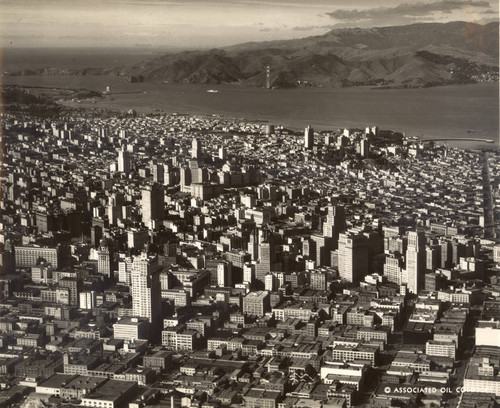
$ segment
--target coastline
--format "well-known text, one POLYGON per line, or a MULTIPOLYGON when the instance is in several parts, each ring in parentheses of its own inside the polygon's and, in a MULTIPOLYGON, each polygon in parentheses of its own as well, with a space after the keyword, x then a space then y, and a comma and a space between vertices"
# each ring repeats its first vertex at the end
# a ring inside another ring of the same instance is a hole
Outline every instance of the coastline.
MULTIPOLYGON (((382 92, 377 92, 369 87, 337 88, 324 88, 268 89, 243 87, 238 85, 208 85, 129 83, 121 81, 112 82, 102 77, 93 78, 88 77, 24 77, 22 82, 12 81, 12 77, 4 77, 6 87, 12 85, 37 88, 41 91, 57 88, 66 91, 73 89, 103 92, 109 85, 112 93, 101 98, 65 100, 57 102, 72 108, 102 109, 118 112, 125 112, 132 108, 139 113, 167 113, 181 112, 197 115, 208 115, 219 114, 227 117, 268 123, 294 129, 301 129, 308 124, 319 130, 329 130, 377 125, 381 128, 394 130, 423 140, 436 138, 449 139, 457 138, 498 139, 498 83, 463 85, 413 89, 386 89, 382 92), (218 93, 207 93, 208 89, 217 89, 218 93)), ((452 145, 467 148, 493 148, 489 144, 460 141, 453 141, 452 145)), ((498 141, 494 147, 498 148, 498 141)))

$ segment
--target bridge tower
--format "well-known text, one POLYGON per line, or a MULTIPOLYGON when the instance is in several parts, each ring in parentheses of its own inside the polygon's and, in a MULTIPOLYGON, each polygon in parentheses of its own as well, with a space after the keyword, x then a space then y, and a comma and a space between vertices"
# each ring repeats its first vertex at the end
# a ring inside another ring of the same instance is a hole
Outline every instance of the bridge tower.
POLYGON ((270 65, 266 65, 266 89, 270 89, 271 87, 271 69, 270 65))

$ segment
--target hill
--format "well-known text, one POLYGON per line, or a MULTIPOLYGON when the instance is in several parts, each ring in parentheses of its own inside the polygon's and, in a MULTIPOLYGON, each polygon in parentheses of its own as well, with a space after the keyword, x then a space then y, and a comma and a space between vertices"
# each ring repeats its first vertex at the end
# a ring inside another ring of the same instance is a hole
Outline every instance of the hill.
POLYGON ((66 70, 48 68, 22 74, 37 74, 118 75, 133 81, 143 81, 211 84, 230 83, 253 86, 266 86, 266 65, 271 67, 271 87, 376 85, 400 87, 418 87, 448 84, 498 81, 499 35, 499 23, 483 25, 463 22, 441 23, 432 23, 364 29, 335 29, 323 35, 291 40, 246 43, 220 49, 176 53, 154 58, 138 64, 119 67, 66 70))

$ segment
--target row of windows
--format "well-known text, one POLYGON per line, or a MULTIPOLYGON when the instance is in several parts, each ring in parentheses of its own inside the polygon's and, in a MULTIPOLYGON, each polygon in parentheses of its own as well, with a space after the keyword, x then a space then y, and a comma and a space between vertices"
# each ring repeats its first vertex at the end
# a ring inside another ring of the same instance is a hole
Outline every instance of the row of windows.
POLYGON ((109 408, 113 407, 113 402, 107 402, 91 400, 84 400, 83 403, 85 406, 98 407, 109 407, 109 408))

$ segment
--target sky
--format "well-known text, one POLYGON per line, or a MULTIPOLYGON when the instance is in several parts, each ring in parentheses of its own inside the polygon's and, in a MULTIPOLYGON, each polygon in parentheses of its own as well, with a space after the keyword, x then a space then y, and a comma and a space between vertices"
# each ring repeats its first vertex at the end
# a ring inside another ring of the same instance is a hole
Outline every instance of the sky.
POLYGON ((499 20, 499 0, 270 0, 0 0, 0 44, 3 49, 22 47, 168 47, 191 49, 212 48, 246 42, 297 38, 322 34, 334 28, 357 27, 376 27, 394 25, 404 25, 421 22, 445 22, 457 20, 484 23, 499 20))

